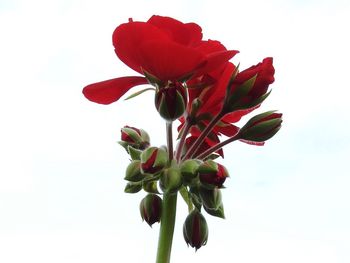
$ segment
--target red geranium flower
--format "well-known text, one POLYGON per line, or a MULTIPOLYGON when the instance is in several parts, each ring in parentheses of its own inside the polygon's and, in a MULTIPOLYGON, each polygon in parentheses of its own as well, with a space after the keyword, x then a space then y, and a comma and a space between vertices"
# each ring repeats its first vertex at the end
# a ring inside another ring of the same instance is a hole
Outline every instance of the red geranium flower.
MULTIPOLYGON (((159 83, 165 85, 169 82, 183 81, 191 76, 205 73, 219 67, 235 55, 238 51, 217 50, 216 46, 220 43, 216 41, 202 41, 201 27, 194 23, 183 23, 169 17, 153 16, 146 22, 135 22, 130 19, 130 21, 117 27, 113 34, 113 43, 117 56, 128 66, 143 75, 151 75, 158 80, 159 83)), ((116 101, 131 88, 138 85, 147 84, 148 80, 144 77, 138 76, 131 76, 117 78, 88 85, 83 90, 84 95, 91 101, 103 104, 109 104, 116 101)))

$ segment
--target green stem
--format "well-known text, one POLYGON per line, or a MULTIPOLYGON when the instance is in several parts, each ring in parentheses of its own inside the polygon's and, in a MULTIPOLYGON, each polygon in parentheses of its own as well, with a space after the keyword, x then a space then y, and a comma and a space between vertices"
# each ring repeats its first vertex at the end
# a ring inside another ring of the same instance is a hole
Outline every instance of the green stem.
MULTIPOLYGON (((170 263, 171 250, 174 230, 175 225, 176 211, 177 197, 177 193, 171 193, 165 192, 163 195, 162 208, 161 221, 159 235, 156 263, 170 263)), ((172 122, 166 122, 166 131, 167 143, 169 158, 169 164, 171 164, 173 157, 173 149, 172 126, 172 122)))
POLYGON ((176 213, 177 193, 164 193, 163 197, 163 201, 161 221, 159 236, 157 256, 156 263, 170 263, 171 250, 172 246, 172 242, 174 230, 176 213))
POLYGON ((181 158, 181 154, 184 146, 186 137, 191 127, 191 125, 186 119, 186 121, 183 128, 182 134, 180 140, 179 145, 176 152, 176 158, 177 162, 179 162, 181 158))
POLYGON ((166 125, 166 129, 167 143, 169 159, 169 162, 170 164, 173 158, 173 144, 172 127, 172 122, 167 122, 166 125))

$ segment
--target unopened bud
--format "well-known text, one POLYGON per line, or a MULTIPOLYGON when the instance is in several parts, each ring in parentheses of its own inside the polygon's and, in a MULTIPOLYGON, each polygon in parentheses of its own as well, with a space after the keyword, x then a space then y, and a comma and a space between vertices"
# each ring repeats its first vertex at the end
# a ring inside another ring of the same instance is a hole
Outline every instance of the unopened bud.
POLYGON ((170 82, 167 86, 159 88, 160 89, 156 92, 155 99, 155 105, 157 110, 164 119, 168 121, 172 121, 182 116, 185 111, 187 102, 187 95, 186 90, 183 85, 179 82, 170 82))
POLYGON ((179 169, 177 168, 170 167, 170 168, 164 170, 160 178, 160 186, 164 192, 171 192, 169 193, 175 192, 180 189, 180 188, 182 185, 182 177, 179 169))
POLYGON ((180 170, 185 182, 189 182, 188 183, 197 176, 198 169, 200 164, 200 161, 198 160, 188 159, 183 162, 180 167, 180 170))
POLYGON ((226 179, 229 175, 228 172, 224 166, 215 162, 211 160, 207 160, 200 165, 198 169, 199 179, 203 186, 209 189, 213 189, 213 188, 217 187, 221 188, 226 179))
POLYGON ((136 161, 132 161, 128 166, 126 170, 126 174, 124 179, 131 182, 138 182, 143 180, 144 176, 141 172, 141 162, 138 160, 134 160, 136 161))
POLYGON ((278 132, 281 127, 282 119, 282 113, 274 113, 273 111, 269 111, 258 115, 250 119, 241 129, 239 133, 239 139, 256 142, 263 142, 271 138, 278 132))
POLYGON ((207 223, 203 215, 196 209, 194 209, 187 217, 184 223, 183 228, 183 233, 186 243, 192 247, 196 248, 196 250, 203 246, 207 243, 208 235, 208 228, 207 223))
POLYGON ((148 194, 146 197, 141 200, 140 207, 140 212, 142 219, 148 223, 151 227, 155 222, 160 222, 162 206, 162 200, 158 195, 154 194, 148 194))
POLYGON ((121 129, 121 140, 120 144, 122 144, 127 150, 127 146, 129 145, 137 149, 141 149, 142 150, 146 148, 150 145, 150 139, 148 134, 142 129, 140 129, 128 126, 126 126, 121 129))
POLYGON ((141 168, 143 173, 150 174, 155 174, 159 172, 167 165, 168 159, 167 152, 164 150, 160 148, 154 147, 150 147, 148 148, 142 152, 141 157, 141 168))

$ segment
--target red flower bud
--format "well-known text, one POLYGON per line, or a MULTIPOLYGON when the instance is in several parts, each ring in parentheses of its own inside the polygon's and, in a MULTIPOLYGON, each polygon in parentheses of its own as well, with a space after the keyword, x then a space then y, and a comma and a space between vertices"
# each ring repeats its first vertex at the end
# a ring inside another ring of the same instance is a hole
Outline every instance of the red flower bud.
POLYGON ((268 95, 267 91, 270 84, 274 82, 274 75, 275 71, 273 65, 273 58, 265 58, 263 62, 249 68, 237 74, 228 88, 226 97, 225 102, 224 108, 227 113, 232 112, 237 110, 248 109, 261 104, 268 95))
POLYGON ((154 194, 149 194, 144 198, 143 198, 140 204, 140 213, 143 220, 144 220, 151 226, 156 222, 160 222, 162 206, 162 200, 158 195, 154 194))
POLYGON ((148 134, 143 129, 139 129, 134 127, 127 126, 123 126, 125 127, 121 129, 121 143, 125 148, 129 145, 137 149, 141 149, 142 150, 146 148, 150 145, 150 139, 148 134))
POLYGON ((263 142, 271 138, 278 132, 281 127, 282 119, 282 113, 275 113, 272 111, 270 111, 257 115, 249 120, 241 129, 239 133, 239 138, 246 141, 257 142, 263 142))
POLYGON ((164 119, 168 121, 172 121, 182 116, 186 108, 187 98, 187 94, 185 89, 183 85, 179 82, 169 82, 166 87, 160 87, 155 96, 155 105, 157 110, 164 119))
POLYGON ((151 174, 155 174, 159 172, 167 165, 168 159, 166 151, 163 149, 155 147, 150 147, 148 148, 142 152, 141 157, 141 168, 143 173, 151 174))
POLYGON ((200 165, 198 169, 199 179, 203 186, 209 189, 213 189, 213 188, 217 187, 221 188, 226 179, 229 175, 228 172, 224 166, 215 162, 211 160, 207 160, 200 165))
POLYGON ((208 227, 205 219, 203 215, 196 209, 195 209, 188 215, 184 223, 183 228, 183 233, 186 244, 196 248, 196 250, 203 246, 207 243, 208 235, 208 227))

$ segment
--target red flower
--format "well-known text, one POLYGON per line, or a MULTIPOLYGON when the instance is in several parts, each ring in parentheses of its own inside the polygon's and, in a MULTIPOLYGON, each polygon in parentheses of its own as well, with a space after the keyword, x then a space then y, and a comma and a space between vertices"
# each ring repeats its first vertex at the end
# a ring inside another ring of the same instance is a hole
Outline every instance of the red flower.
MULTIPOLYGON (((113 34, 113 43, 116 53, 120 60, 140 74, 149 74, 156 78, 161 84, 165 85, 169 82, 182 81, 190 76, 202 74, 220 66, 225 63, 237 53, 237 51, 218 50, 214 47, 219 43, 215 41, 203 41, 202 38, 201 28, 195 23, 183 23, 169 17, 153 16, 146 22, 138 22, 130 21, 117 27, 113 34)), ((109 104, 117 100, 131 88, 138 85, 147 84, 148 80, 144 77, 130 76, 132 77, 122 77, 88 85, 83 90, 84 95, 91 101, 103 104, 109 104)))

